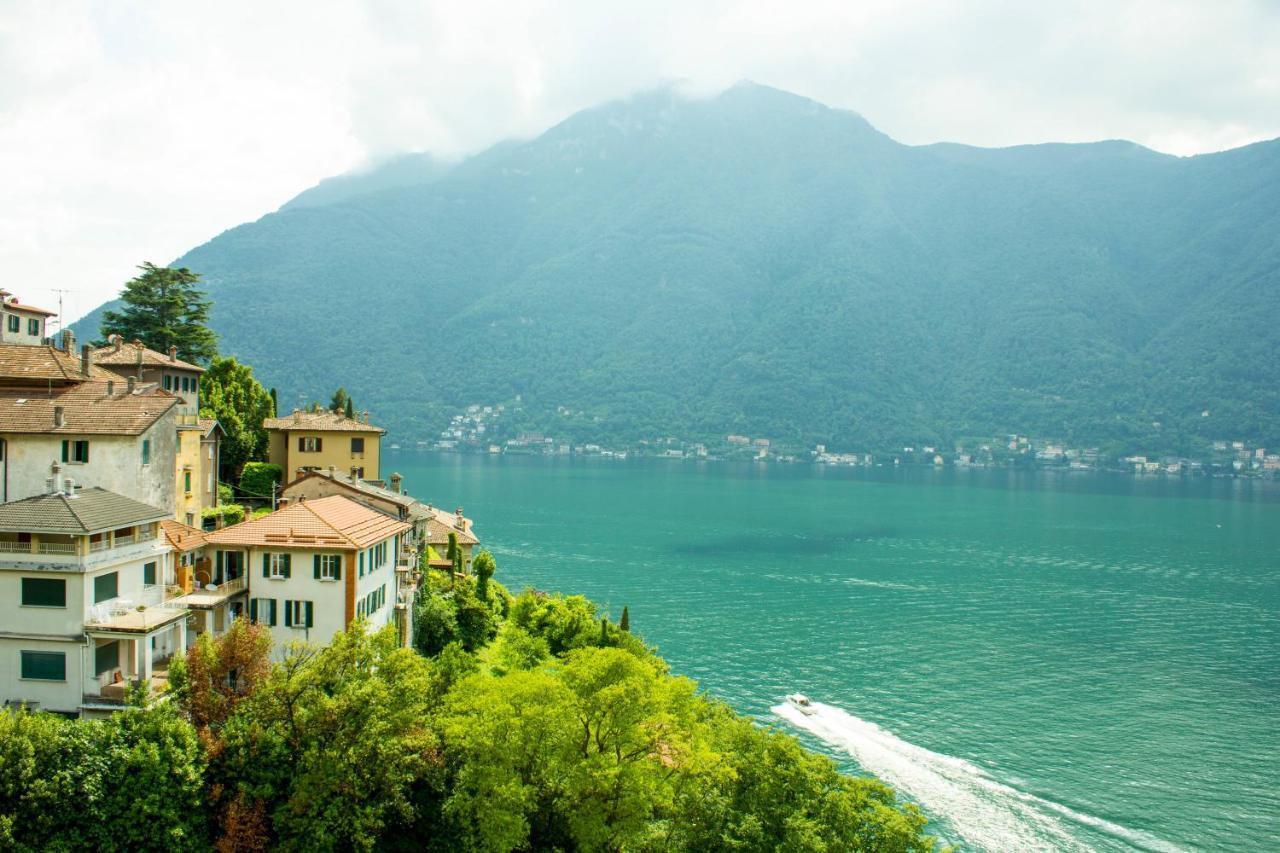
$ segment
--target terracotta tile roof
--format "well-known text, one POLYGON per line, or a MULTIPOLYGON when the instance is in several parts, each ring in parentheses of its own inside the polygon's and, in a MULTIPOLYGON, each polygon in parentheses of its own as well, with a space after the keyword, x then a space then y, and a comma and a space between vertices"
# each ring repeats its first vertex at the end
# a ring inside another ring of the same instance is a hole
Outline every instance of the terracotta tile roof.
POLYGON ((177 405, 179 398, 167 392, 150 388, 130 394, 124 380, 113 376, 114 385, 113 394, 107 395, 107 381, 91 381, 52 390, 36 388, 0 388, 0 433, 88 435, 139 435, 177 405), (55 424, 55 407, 62 407, 64 421, 61 427, 55 424))
POLYGON ((187 370, 200 373, 205 372, 203 367, 178 359, 171 359, 167 353, 162 353, 146 347, 138 340, 128 343, 122 343, 118 348, 113 344, 94 350, 94 358, 97 363, 114 367, 132 367, 138 364, 140 355, 143 366, 153 366, 187 370))
MULTIPOLYGON (((17 344, 0 344, 0 383, 11 385, 18 383, 47 386, 49 382, 64 384, 84 381, 81 371, 81 357, 47 345, 34 346, 17 344)), ((89 379, 115 379, 116 375, 91 363, 89 379)))
POLYGON ((206 535, 204 531, 170 519, 160 521, 161 528, 165 537, 169 544, 180 552, 186 552, 203 547, 207 544, 206 535))
POLYGON ((40 532, 64 534, 87 534, 141 523, 162 520, 169 512, 97 487, 76 490, 72 497, 63 493, 40 495, 0 505, 0 531, 13 532, 40 532))
POLYGON ((331 471, 326 469, 306 471, 283 488, 285 493, 294 485, 309 479, 322 479, 332 484, 335 489, 340 489, 350 493, 366 495, 390 502, 407 509, 418 503, 414 498, 371 483, 363 479, 355 478, 335 468, 331 471))
POLYGON ((12 301, 13 302, 6 302, 4 307, 18 311, 22 311, 50 316, 55 316, 58 312, 41 308, 12 301))
POLYGON ((219 422, 215 418, 203 417, 198 418, 199 427, 204 435, 208 435, 215 427, 221 430, 222 428, 219 422))
POLYGON ((344 415, 327 411, 315 412, 299 412, 282 417, 264 419, 264 427, 269 430, 273 429, 284 431, 296 430, 315 431, 359 432, 373 432, 385 434, 385 429, 353 419, 346 418, 344 415))
POLYGON ((409 530, 411 526, 342 496, 332 496, 314 500, 297 502, 273 513, 207 534, 207 541, 212 544, 312 548, 329 548, 341 550, 362 549, 396 534, 409 530))
POLYGON ((431 513, 427 523, 427 540, 429 544, 447 544, 449 532, 456 534, 459 544, 478 544, 479 540, 472 530, 472 525, 470 519, 462 518, 462 529, 457 526, 459 516, 455 513, 427 505, 427 510, 431 513))

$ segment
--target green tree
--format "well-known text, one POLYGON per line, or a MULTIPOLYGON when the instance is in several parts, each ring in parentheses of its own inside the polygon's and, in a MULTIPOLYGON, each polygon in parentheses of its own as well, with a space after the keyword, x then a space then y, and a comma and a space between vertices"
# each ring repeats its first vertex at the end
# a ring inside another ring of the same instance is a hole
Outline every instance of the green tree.
POLYGON ((201 276, 185 268, 172 269, 147 262, 140 266, 141 274, 127 282, 121 296, 125 308, 119 311, 111 310, 104 313, 101 325, 102 335, 119 334, 127 341, 140 340, 148 347, 166 353, 170 346, 176 346, 178 356, 184 360, 204 364, 217 355, 217 336, 207 326, 209 310, 212 304, 196 286, 201 276))
POLYGON ((458 543, 458 539, 455 532, 451 531, 448 534, 448 541, 446 553, 446 558, 452 563, 452 570, 455 574, 460 572, 461 558, 461 550, 458 543))
POLYGON ((343 412, 344 416, 348 419, 354 419, 354 408, 352 399, 349 396, 346 400, 343 412))
POLYGON ((629 611, 628 607, 624 605, 619 625, 620 630, 626 632, 630 632, 630 626, 629 611))
POLYGON ((272 463, 251 461, 244 464, 242 471, 239 486, 242 494, 249 497, 262 498, 268 499, 272 497, 274 487, 282 482, 283 473, 280 466, 272 463))
POLYGON ((491 553, 486 550, 480 552, 473 561, 473 568, 476 579, 476 594, 483 601, 489 601, 489 583, 496 571, 496 563, 491 553))
POLYGON ((272 402, 269 394, 253 375, 252 368, 229 357, 215 357, 203 377, 201 391, 201 416, 217 418, 225 433, 221 454, 223 467, 233 475, 223 478, 234 481, 245 462, 262 458, 266 451, 267 435, 264 422, 273 412, 272 402))
POLYGON ((346 389, 340 386, 332 396, 329 410, 336 414, 342 414, 351 403, 351 400, 346 389))

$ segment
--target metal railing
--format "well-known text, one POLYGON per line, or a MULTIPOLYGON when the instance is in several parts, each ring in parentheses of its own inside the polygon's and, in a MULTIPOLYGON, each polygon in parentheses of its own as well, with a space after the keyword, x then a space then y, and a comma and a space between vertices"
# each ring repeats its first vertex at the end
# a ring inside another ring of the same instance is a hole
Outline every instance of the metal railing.
POLYGON ((4 541, 0 543, 0 553, 76 555, 78 551, 76 543, 64 543, 42 542, 38 543, 26 542, 4 541))

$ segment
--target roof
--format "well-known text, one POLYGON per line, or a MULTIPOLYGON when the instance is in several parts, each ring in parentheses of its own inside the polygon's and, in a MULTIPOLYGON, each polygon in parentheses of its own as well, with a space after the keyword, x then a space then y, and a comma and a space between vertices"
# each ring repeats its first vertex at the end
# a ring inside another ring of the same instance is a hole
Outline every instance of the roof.
POLYGON ((0 505, 0 531, 69 534, 87 534, 162 519, 170 514, 166 511, 98 487, 76 489, 73 495, 62 493, 40 495, 0 505))
POLYGON ((208 417, 199 417, 198 422, 199 426, 203 435, 208 436, 215 428, 225 433, 225 431, 221 426, 217 419, 208 417))
POLYGON ((210 544, 318 548, 349 550, 362 549, 410 529, 410 525, 392 518, 343 496, 336 495, 319 499, 294 503, 273 513, 207 534, 206 539, 210 544))
POLYGON ((443 544, 448 542, 449 533, 456 534, 458 543, 462 545, 478 544, 479 540, 472 531, 469 520, 464 519, 464 528, 460 529, 456 525, 457 514, 434 508, 428 507, 433 513, 427 522, 427 543, 432 544, 443 544))
POLYGON ((309 479, 322 479, 330 482, 335 486, 350 492, 365 495, 390 502, 410 510, 418 501, 406 494, 394 491, 359 478, 355 478, 344 472, 335 469, 326 470, 313 470, 307 471, 285 486, 283 491, 287 492, 290 487, 309 479))
POLYGON ((0 433, 84 435, 140 435, 179 403, 179 397, 151 387, 129 394, 125 381, 113 376, 114 387, 109 395, 106 381, 89 381, 66 387, 48 388, 0 388, 0 433), (56 425, 56 410, 59 406, 63 411, 63 426, 56 425))
POLYGON ((345 417, 345 415, 328 411, 312 412, 295 411, 292 415, 264 419, 264 428, 285 431, 295 430, 349 432, 373 432, 385 435, 385 429, 357 420, 345 417))
POLYGON ((203 373, 205 368, 176 358, 171 359, 167 353, 158 352, 143 345, 141 341, 137 340, 130 343, 112 344, 94 350, 94 359, 99 364, 112 367, 137 367, 140 355, 143 366, 162 367, 203 373))
POLYGON ((161 521, 161 528, 164 535, 169 544, 180 552, 187 552, 203 547, 207 544, 205 532, 199 529, 170 519, 161 521))
MULTIPOLYGON (((47 386, 51 382, 62 384, 82 382, 87 378, 81 374, 81 356, 47 345, 0 344, 0 383, 11 385, 17 382, 47 386)), ((91 363, 88 379, 115 379, 116 375, 91 363)))
POLYGON ((13 301, 3 303, 5 308, 18 311, 23 311, 31 313, 41 314, 47 316, 55 316, 58 312, 29 305, 13 301))

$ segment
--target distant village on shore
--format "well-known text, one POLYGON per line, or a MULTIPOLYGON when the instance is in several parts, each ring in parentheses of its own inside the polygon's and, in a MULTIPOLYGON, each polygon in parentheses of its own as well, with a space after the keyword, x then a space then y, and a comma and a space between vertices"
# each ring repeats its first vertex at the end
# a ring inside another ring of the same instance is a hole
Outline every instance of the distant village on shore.
MULTIPOLYGON (((1135 454, 1108 456, 1095 447, 1073 446, 1062 440, 1015 433, 959 443, 949 447, 928 444, 908 445, 875 452, 836 451, 823 443, 801 448, 766 437, 730 433, 713 440, 689 440, 674 436, 652 437, 626 445, 575 441, 570 438, 533 431, 514 431, 505 424, 507 414, 520 405, 519 397, 513 404, 470 405, 452 417, 450 423, 434 440, 416 440, 408 449, 498 455, 568 456, 623 460, 640 457, 708 461, 752 461, 854 467, 924 466, 966 468, 1011 468, 1117 472, 1154 476, 1219 476, 1280 478, 1280 453, 1237 439, 1215 440, 1197 457, 1135 454)), ((568 416, 576 414, 561 406, 557 414, 568 416)))

